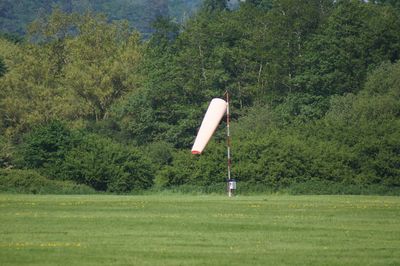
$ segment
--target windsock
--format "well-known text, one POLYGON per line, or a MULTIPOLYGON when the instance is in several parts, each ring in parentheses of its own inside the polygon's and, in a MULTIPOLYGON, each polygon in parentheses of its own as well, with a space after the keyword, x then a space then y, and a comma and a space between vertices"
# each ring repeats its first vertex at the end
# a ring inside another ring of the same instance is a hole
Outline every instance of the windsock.
POLYGON ((193 155, 194 154, 201 154, 203 150, 212 136, 225 113, 227 108, 227 102, 222 99, 218 98, 214 98, 211 102, 204 117, 200 128, 198 133, 191 151, 193 155))

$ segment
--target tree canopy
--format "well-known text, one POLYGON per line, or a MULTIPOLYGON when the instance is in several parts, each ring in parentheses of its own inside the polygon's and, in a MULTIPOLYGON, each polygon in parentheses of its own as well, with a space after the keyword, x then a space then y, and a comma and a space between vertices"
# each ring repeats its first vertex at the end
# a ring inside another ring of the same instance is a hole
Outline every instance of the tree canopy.
MULTIPOLYGON (((51 179, 69 180, 91 186, 97 190, 123 193, 143 189, 182 186, 211 186, 225 182, 224 121, 201 157, 193 157, 189 151, 209 101, 215 97, 222 97, 227 89, 231 94, 233 176, 249 189, 265 188, 270 190, 289 189, 295 185, 305 187, 319 185, 322 194, 328 183, 342 186, 344 192, 359 193, 344 188, 378 187, 383 191, 399 190, 400 142, 400 79, 400 13, 395 1, 264 0, 239 2, 234 9, 229 1, 204 1, 198 11, 182 22, 176 20, 170 5, 182 6, 172 1, 150 1, 147 6, 158 17, 147 15, 151 29, 144 36, 131 27, 131 23, 106 14, 78 10, 75 2, 54 9, 46 16, 40 16, 31 25, 23 41, 0 36, 0 167, 26 169, 51 179)), ((85 1, 89 5, 117 8, 116 1, 107 6, 107 1, 85 1)), ((121 14, 137 11, 120 4, 121 14)), ((195 1, 180 1, 182 5, 194 5, 195 1)))
POLYGON ((130 26, 134 27, 146 37, 150 36, 152 29, 151 24, 157 17, 164 16, 169 16, 180 22, 184 20, 200 6, 202 0, 137 0, 133 1, 117 0, 110 1, 100 0, 87 0, 83 1, 61 0, 22 0, 18 1, 6 0, 0 1, 0 30, 12 34, 24 35, 27 31, 27 26, 37 17, 43 17, 50 14, 54 9, 58 8, 67 13, 78 13, 82 14, 88 12, 102 13, 106 14, 109 20, 127 20, 130 26))

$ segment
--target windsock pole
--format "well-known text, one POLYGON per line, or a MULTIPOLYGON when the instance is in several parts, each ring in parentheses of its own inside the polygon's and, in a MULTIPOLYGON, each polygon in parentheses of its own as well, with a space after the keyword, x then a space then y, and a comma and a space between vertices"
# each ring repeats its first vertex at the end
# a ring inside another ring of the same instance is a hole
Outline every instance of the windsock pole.
POLYGON ((233 196, 231 184, 231 147, 230 128, 230 119, 229 100, 229 92, 227 91, 225 92, 227 108, 226 107, 226 111, 227 135, 227 161, 228 179, 227 184, 228 192, 228 196, 231 197, 233 196))

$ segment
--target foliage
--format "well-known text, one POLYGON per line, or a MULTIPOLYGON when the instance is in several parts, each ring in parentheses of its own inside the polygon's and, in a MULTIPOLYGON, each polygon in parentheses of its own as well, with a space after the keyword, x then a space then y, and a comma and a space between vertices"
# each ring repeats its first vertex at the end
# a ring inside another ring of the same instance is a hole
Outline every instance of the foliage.
POLYGON ((83 137, 78 145, 69 151, 61 168, 61 172, 56 175, 60 178, 71 180, 91 186, 97 190, 104 191, 117 192, 121 193, 150 188, 153 183, 152 165, 137 149, 123 146, 114 142, 109 139, 90 134, 83 137))
POLYGON ((397 140, 399 137, 399 94, 400 88, 397 82, 399 72, 399 63, 394 64, 384 64, 374 72, 370 76, 364 90, 357 96, 348 95, 343 97, 336 98, 332 106, 325 119, 327 129, 322 132, 336 132, 335 136, 330 134, 321 134, 322 136, 339 139, 354 150, 359 161, 353 167, 355 171, 363 172, 362 177, 365 178, 364 182, 373 183, 382 183, 391 186, 398 186, 400 183, 398 176, 398 166, 400 162, 400 154, 398 148, 400 144, 397 140), (333 126, 336 130, 332 131, 333 126))
POLYGON ((70 181, 65 181, 51 180, 46 178, 42 176, 38 173, 32 170, 8 170, 0 169, 0 192, 5 193, 12 193, 35 194, 91 194, 95 192, 92 188, 84 185, 79 185, 70 181))
POLYGON ((228 6, 227 3, 229 1, 225 0, 204 0, 202 4, 202 9, 208 12, 216 12, 226 10, 228 6))
POLYGON ((174 151, 173 147, 168 143, 164 141, 161 141, 157 142, 153 142, 146 146, 146 148, 145 152, 151 161, 153 165, 157 168, 161 168, 162 166, 169 165, 172 161, 173 159, 172 154, 174 151))
POLYGON ((72 119, 76 120, 82 112, 82 108, 72 93, 63 86, 59 75, 55 76, 53 57, 48 48, 32 44, 17 44, 4 40, 0 40, 0 50, 4 57, 9 70, 4 77, 0 79, 0 114, 0 118, 4 133, 8 136, 15 136, 28 131, 35 125, 57 119, 72 119))
POLYGON ((3 55, 10 70, 0 81, 0 105, 2 125, 6 128, 6 135, 18 135, 28 131, 36 124, 44 123, 55 119, 68 120, 81 125, 81 119, 94 119, 98 121, 107 118, 111 106, 120 99, 128 92, 135 90, 140 82, 140 78, 137 69, 141 57, 140 46, 137 33, 130 31, 126 23, 122 22, 108 23, 104 16, 89 14, 81 15, 75 14, 67 15, 56 9, 49 18, 39 19, 30 27, 31 40, 35 43, 17 44, 0 39, 0 51, 3 55))
POLYGON ((293 93, 285 97, 282 103, 275 108, 275 112, 277 113, 279 122, 284 125, 293 124, 301 125, 304 124, 321 119, 329 109, 329 98, 314 95, 305 93, 293 93))
POLYGON ((88 13, 81 15, 75 14, 67 15, 56 9, 46 21, 37 20, 30 28, 30 32, 35 39, 50 41, 49 46, 52 53, 55 66, 55 74, 63 76, 62 82, 71 90, 82 103, 86 103, 90 115, 98 121, 107 117, 110 106, 119 98, 136 87, 139 79, 135 76, 137 65, 140 60, 139 35, 130 31, 127 23, 122 21, 109 23, 105 16, 88 13), (72 38, 67 36, 72 34, 76 35, 72 38))
POLYGON ((30 168, 37 168, 58 167, 63 161, 65 159, 66 153, 73 145, 72 136, 71 132, 66 126, 66 125, 58 121, 53 121, 47 124, 39 126, 27 135, 25 136, 24 143, 21 147, 21 155, 22 159, 21 163, 23 167, 30 168))
POLYGON ((0 168, 8 168, 13 166, 13 159, 15 151, 15 147, 12 145, 8 139, 0 135, 0 168))
POLYGON ((7 71, 7 67, 4 62, 4 61, 0 56, 0 79, 7 71))
MULTIPOLYGON (((393 65, 385 64, 370 75, 365 89, 358 95, 349 95, 333 97, 328 111, 325 116, 316 120, 312 118, 304 119, 300 113, 287 121, 295 122, 300 118, 304 121, 299 124, 293 124, 282 128, 278 125, 286 120, 278 119, 271 120, 263 127, 253 127, 253 124, 243 123, 238 124, 239 142, 237 146, 239 150, 236 155, 238 162, 237 175, 247 181, 259 176, 260 180, 267 180, 280 184, 286 179, 286 185, 291 183, 290 177, 296 178, 301 182, 308 180, 328 180, 350 184, 380 184, 391 187, 399 185, 398 170, 400 159, 398 148, 400 144, 397 140, 399 136, 399 104, 398 93, 399 89, 397 80, 399 63, 393 65)), ((266 113, 259 109, 255 109, 259 117, 266 113)), ((252 120, 258 121, 257 115, 250 113, 252 120)), ((286 108, 290 101, 285 101, 282 106, 286 108)), ((279 105, 276 109, 280 113, 283 107, 279 105)))
POLYGON ((199 0, 139 0, 132 1, 118 0, 109 1, 99 0, 74 1, 70 0, 24 0, 17 2, 9 0, 0 1, 0 28, 7 32, 21 35, 26 33, 27 25, 33 21, 36 16, 44 17, 50 13, 56 8, 60 8, 63 12, 70 13, 83 13, 89 11, 106 14, 112 20, 128 20, 131 27, 136 27, 144 36, 149 36, 152 31, 151 24, 158 16, 170 16, 178 21, 182 21, 199 7, 201 1, 199 0))
MULTIPOLYGON (((196 14, 180 23, 168 9, 170 2, 153 0, 146 3, 158 17, 148 15, 152 35, 141 38, 128 22, 114 20, 133 9, 120 10, 111 16, 86 11, 76 2, 54 8, 49 16, 40 16, 29 26, 29 37, 17 42, 5 37, 0 37, 0 55, 7 70, 0 79, 0 163, 3 168, 27 168, 53 179, 72 180, 99 190, 122 193, 143 189, 214 192, 213 188, 225 187, 226 167, 223 122, 202 156, 192 156, 189 151, 210 99, 222 96, 228 90, 231 94, 233 175, 243 185, 244 191, 291 191, 321 193, 365 193, 369 189, 388 193, 400 187, 400 116, 400 62, 400 14, 397 8, 382 1, 278 0, 247 1, 241 4, 224 1, 206 1, 196 14)), ((100 1, 85 1, 94 10, 106 8, 107 12, 115 9, 114 2, 100 1)), ((194 1, 181 1, 177 7, 194 1)), ((128 1, 121 6, 136 6, 128 1)))
POLYGON ((391 187, 383 185, 348 184, 343 184, 335 182, 329 181, 311 181, 313 180, 302 183, 297 183, 290 186, 287 190, 289 194, 296 195, 389 195, 398 196, 400 191, 398 187, 391 187))
POLYGON ((400 8, 400 3, 396 0, 374 0, 373 2, 380 4, 383 4, 392 5, 393 7, 400 8))
POLYGON ((158 172, 156 179, 159 184, 165 187, 171 187, 186 184, 201 186, 207 186, 219 183, 224 183, 226 179, 225 169, 224 146, 212 142, 208 147, 208 151, 200 157, 193 157, 188 150, 179 151, 173 154, 173 160, 171 165, 165 166, 162 170, 158 172))
POLYGON ((228 11, 223 8, 217 8, 211 12, 207 8, 201 9, 199 13, 185 24, 181 33, 175 37, 176 29, 172 23, 165 19, 163 23, 158 23, 155 34, 150 40, 144 56, 144 75, 146 80, 143 89, 126 100, 118 109, 117 120, 121 121, 120 128, 141 145, 153 141, 166 140, 178 148, 188 148, 196 131, 196 126, 201 119, 201 110, 205 109, 210 98, 223 95, 227 88, 234 96, 233 106, 239 109, 273 98, 281 97, 290 90, 288 80, 289 74, 284 63, 290 60, 294 63, 300 55, 299 49, 311 33, 315 30, 326 14, 320 13, 321 8, 316 1, 310 8, 305 1, 301 2, 301 10, 297 10, 293 3, 289 1, 277 6, 275 10, 267 13, 253 5, 246 5, 235 11, 228 11), (287 32, 288 26, 297 29, 281 38, 282 34, 287 32), (295 42, 288 48, 281 46, 288 41, 295 42), (291 16, 281 16, 282 12, 290 12, 291 16), (301 31, 301 42, 295 36, 301 31), (297 20, 293 16, 305 15, 297 20), (265 24, 271 25, 271 27, 259 27, 265 24), (296 52, 292 55, 292 49, 297 48, 296 52))
POLYGON ((336 7, 319 33, 315 34, 307 44, 302 60, 303 70, 293 82, 300 90, 320 95, 342 94, 348 92, 356 92, 360 90, 366 78, 367 72, 386 60, 394 62, 400 58, 400 35, 397 29, 400 27, 399 13, 390 8, 356 1, 339 1, 336 7))
POLYGON ((152 167, 150 164, 139 151, 133 148, 125 147, 107 138, 92 134, 76 132, 67 129, 64 124, 56 121, 39 127, 24 138, 24 143, 21 147, 21 163, 24 168, 37 169, 45 175, 53 179, 66 180, 72 180, 78 183, 90 186, 97 190, 119 192, 128 192, 134 189, 138 190, 149 188, 152 184, 152 167))
POLYGON ((3 39, 4 39, 17 44, 18 43, 22 43, 24 40, 24 38, 17 34, 13 33, 9 33, 1 32, 0 30, 0 38, 3 39))

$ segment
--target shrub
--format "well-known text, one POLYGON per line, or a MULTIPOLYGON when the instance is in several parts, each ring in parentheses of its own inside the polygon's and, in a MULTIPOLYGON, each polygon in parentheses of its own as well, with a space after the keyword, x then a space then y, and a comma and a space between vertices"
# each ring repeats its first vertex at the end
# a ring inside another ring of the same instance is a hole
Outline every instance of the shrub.
POLYGON ((66 180, 71 180, 78 183, 90 186, 97 190, 124 193, 132 190, 145 189, 151 187, 153 183, 153 176, 152 167, 149 161, 137 149, 127 147, 114 141, 109 138, 81 131, 71 131, 61 122, 55 121, 45 125, 41 125, 24 137, 24 143, 20 146, 21 159, 20 166, 26 168, 35 169, 40 173, 53 179, 66 180))
POLYGON ((0 168, 7 168, 12 166, 13 157, 14 153, 14 148, 11 144, 5 137, 1 136, 0 137, 0 168))
POLYGON ((5 74, 7 71, 7 67, 5 63, 4 62, 3 58, 1 56, 0 58, 0 78, 5 75, 5 74))
POLYGON ((172 144, 169 143, 164 141, 156 141, 158 142, 153 142, 145 146, 145 151, 147 155, 151 161, 154 166, 159 169, 163 166, 171 164, 173 157, 172 159, 172 154, 174 150, 172 144))
POLYGON ((58 168, 61 163, 64 159, 67 152, 72 147, 72 135, 70 130, 61 122, 57 121, 53 121, 47 124, 38 126, 31 132, 24 137, 24 141, 20 148, 20 152, 22 156, 23 161, 19 162, 20 166, 28 168, 44 168, 49 171, 54 167, 58 168))
POLYGON ((207 186, 222 182, 224 182, 227 177, 226 170, 226 166, 225 147, 223 143, 218 143, 213 141, 207 145, 207 150, 200 156, 191 154, 189 149, 185 150, 180 150, 174 153, 173 154, 173 159, 172 164, 164 167, 157 173, 156 184, 159 187, 174 187, 189 184, 195 186, 207 186))
POLYGON ((107 138, 92 134, 82 135, 82 138, 79 144, 68 152, 62 165, 60 175, 62 178, 91 186, 97 190, 124 193, 133 190, 137 190, 149 188, 153 185, 153 175, 152 166, 148 160, 135 148, 126 147, 107 138))
POLYGON ((63 181, 51 180, 46 178, 42 176, 38 173, 32 170, 16 170, 0 169, 0 192, 15 193, 42 194, 90 194, 95 192, 93 189, 85 185, 79 184, 69 181, 63 181))
POLYGON ((317 181, 311 180, 303 183, 297 183, 290 186, 287 190, 288 194, 301 195, 335 195, 339 194, 346 195, 395 195, 400 196, 400 187, 390 187, 383 185, 375 184, 371 185, 365 184, 348 184, 335 182, 324 180, 319 180, 317 181))

